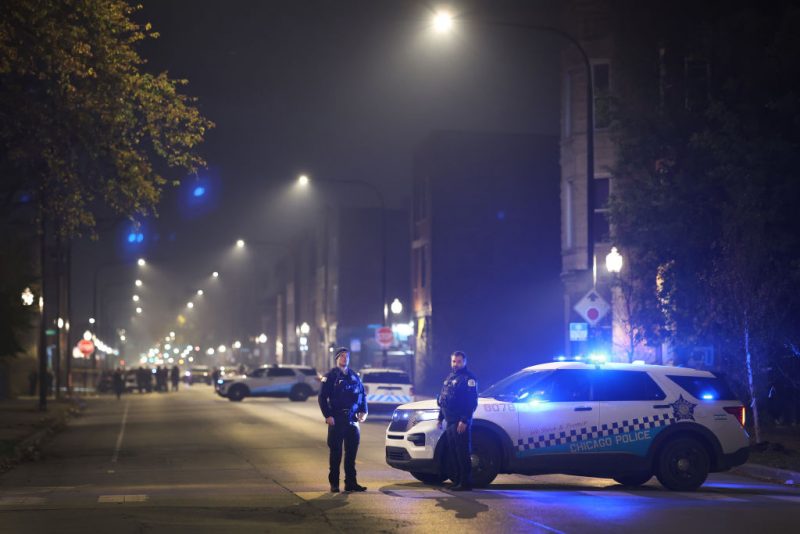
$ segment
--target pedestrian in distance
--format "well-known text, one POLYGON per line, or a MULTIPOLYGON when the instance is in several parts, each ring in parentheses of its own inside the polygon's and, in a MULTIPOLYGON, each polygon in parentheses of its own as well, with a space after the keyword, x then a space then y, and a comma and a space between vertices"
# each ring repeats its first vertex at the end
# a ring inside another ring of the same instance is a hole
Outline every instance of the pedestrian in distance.
POLYGON ((343 443, 344 452, 345 492, 364 492, 367 488, 358 484, 355 462, 360 440, 359 423, 366 421, 368 410, 364 388, 357 374, 349 368, 350 355, 348 348, 340 348, 335 351, 334 358, 335 366, 321 379, 322 383, 318 399, 322 414, 328 427, 327 443, 329 448, 329 474, 330 492, 339 493, 339 482, 343 443))
POLYGON ((471 455, 471 431, 473 414, 478 405, 477 382, 476 377, 466 368, 467 358, 463 351, 456 351, 451 354, 451 372, 445 380, 438 401, 440 411, 438 417, 438 427, 442 429, 443 421, 446 425, 445 432, 447 443, 447 453, 452 461, 445 464, 456 466, 457 473, 451 491, 468 491, 472 490, 471 455))
POLYGON ((112 376, 112 387, 115 394, 119 401, 124 388, 123 376, 121 371, 118 367, 114 372, 112 376))
POLYGON ((171 375, 172 389, 174 391, 178 391, 179 385, 180 373, 178 365, 174 365, 171 371, 171 375))

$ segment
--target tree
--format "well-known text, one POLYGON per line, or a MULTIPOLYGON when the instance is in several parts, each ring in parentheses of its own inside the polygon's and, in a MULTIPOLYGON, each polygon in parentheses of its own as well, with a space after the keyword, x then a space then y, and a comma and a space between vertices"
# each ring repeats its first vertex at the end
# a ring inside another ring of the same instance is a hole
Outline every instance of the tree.
POLYGON ((655 277, 656 291, 642 297, 658 307, 667 335, 679 351, 698 343, 713 343, 722 356, 729 374, 745 383, 759 440, 758 397, 765 389, 766 370, 797 341, 800 330, 795 317, 800 305, 800 224, 795 214, 800 191, 800 93, 800 69, 795 60, 800 50, 800 9, 789 1, 761 5, 718 3, 660 5, 658 14, 634 9, 626 16, 636 18, 646 32, 625 34, 629 76, 656 89, 627 101, 620 99, 618 139, 619 155, 611 217, 619 243, 643 265, 637 276, 646 284, 655 277))
POLYGON ((4 179, 0 191, 0 204, 7 214, 20 194, 37 194, 41 213, 57 223, 58 232, 68 237, 94 225, 99 203, 125 216, 136 217, 153 213, 167 179, 164 172, 171 168, 190 173, 205 163, 195 150, 212 123, 201 116, 192 99, 178 91, 187 81, 170 79, 167 73, 152 74, 145 70, 146 64, 135 49, 143 39, 158 37, 148 24, 140 25, 131 19, 137 9, 120 0, 9 0, 0 13, 0 171, 4 179))

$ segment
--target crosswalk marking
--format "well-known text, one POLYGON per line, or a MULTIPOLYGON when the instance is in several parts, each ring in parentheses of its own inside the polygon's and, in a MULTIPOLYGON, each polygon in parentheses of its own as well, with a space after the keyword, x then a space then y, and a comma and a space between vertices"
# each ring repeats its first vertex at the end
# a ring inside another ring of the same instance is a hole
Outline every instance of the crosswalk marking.
POLYGON ((98 503, 125 503, 140 502, 144 502, 148 500, 148 495, 102 495, 98 497, 98 503))

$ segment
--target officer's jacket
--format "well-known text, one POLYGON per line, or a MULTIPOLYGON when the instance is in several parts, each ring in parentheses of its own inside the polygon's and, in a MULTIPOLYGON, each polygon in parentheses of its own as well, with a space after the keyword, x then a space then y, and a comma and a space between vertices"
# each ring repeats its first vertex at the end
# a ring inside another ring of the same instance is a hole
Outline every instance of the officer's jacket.
POLYGON ((358 413, 368 413, 366 398, 363 386, 357 374, 348 368, 347 372, 343 372, 336 366, 328 372, 322 379, 322 383, 318 399, 322 413, 325 418, 340 414, 342 410, 348 410, 351 415, 358 413))
POLYGON ((461 422, 470 423, 478 402, 477 379, 466 367, 451 373, 445 380, 438 401, 440 407, 439 420, 445 420, 449 423, 461 422))

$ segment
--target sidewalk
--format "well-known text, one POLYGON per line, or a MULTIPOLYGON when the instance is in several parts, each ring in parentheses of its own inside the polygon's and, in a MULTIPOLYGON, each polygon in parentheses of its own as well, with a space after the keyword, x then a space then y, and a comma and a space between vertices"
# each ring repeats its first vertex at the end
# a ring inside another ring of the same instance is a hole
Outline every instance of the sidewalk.
POLYGON ((84 408, 84 402, 79 399, 69 400, 65 399, 57 401, 53 399, 48 399, 46 413, 38 410, 38 397, 23 396, 16 399, 0 401, 0 473, 4 472, 20 461, 37 459, 40 455, 40 448, 45 440, 63 428, 66 424, 69 418, 79 413, 84 408))

